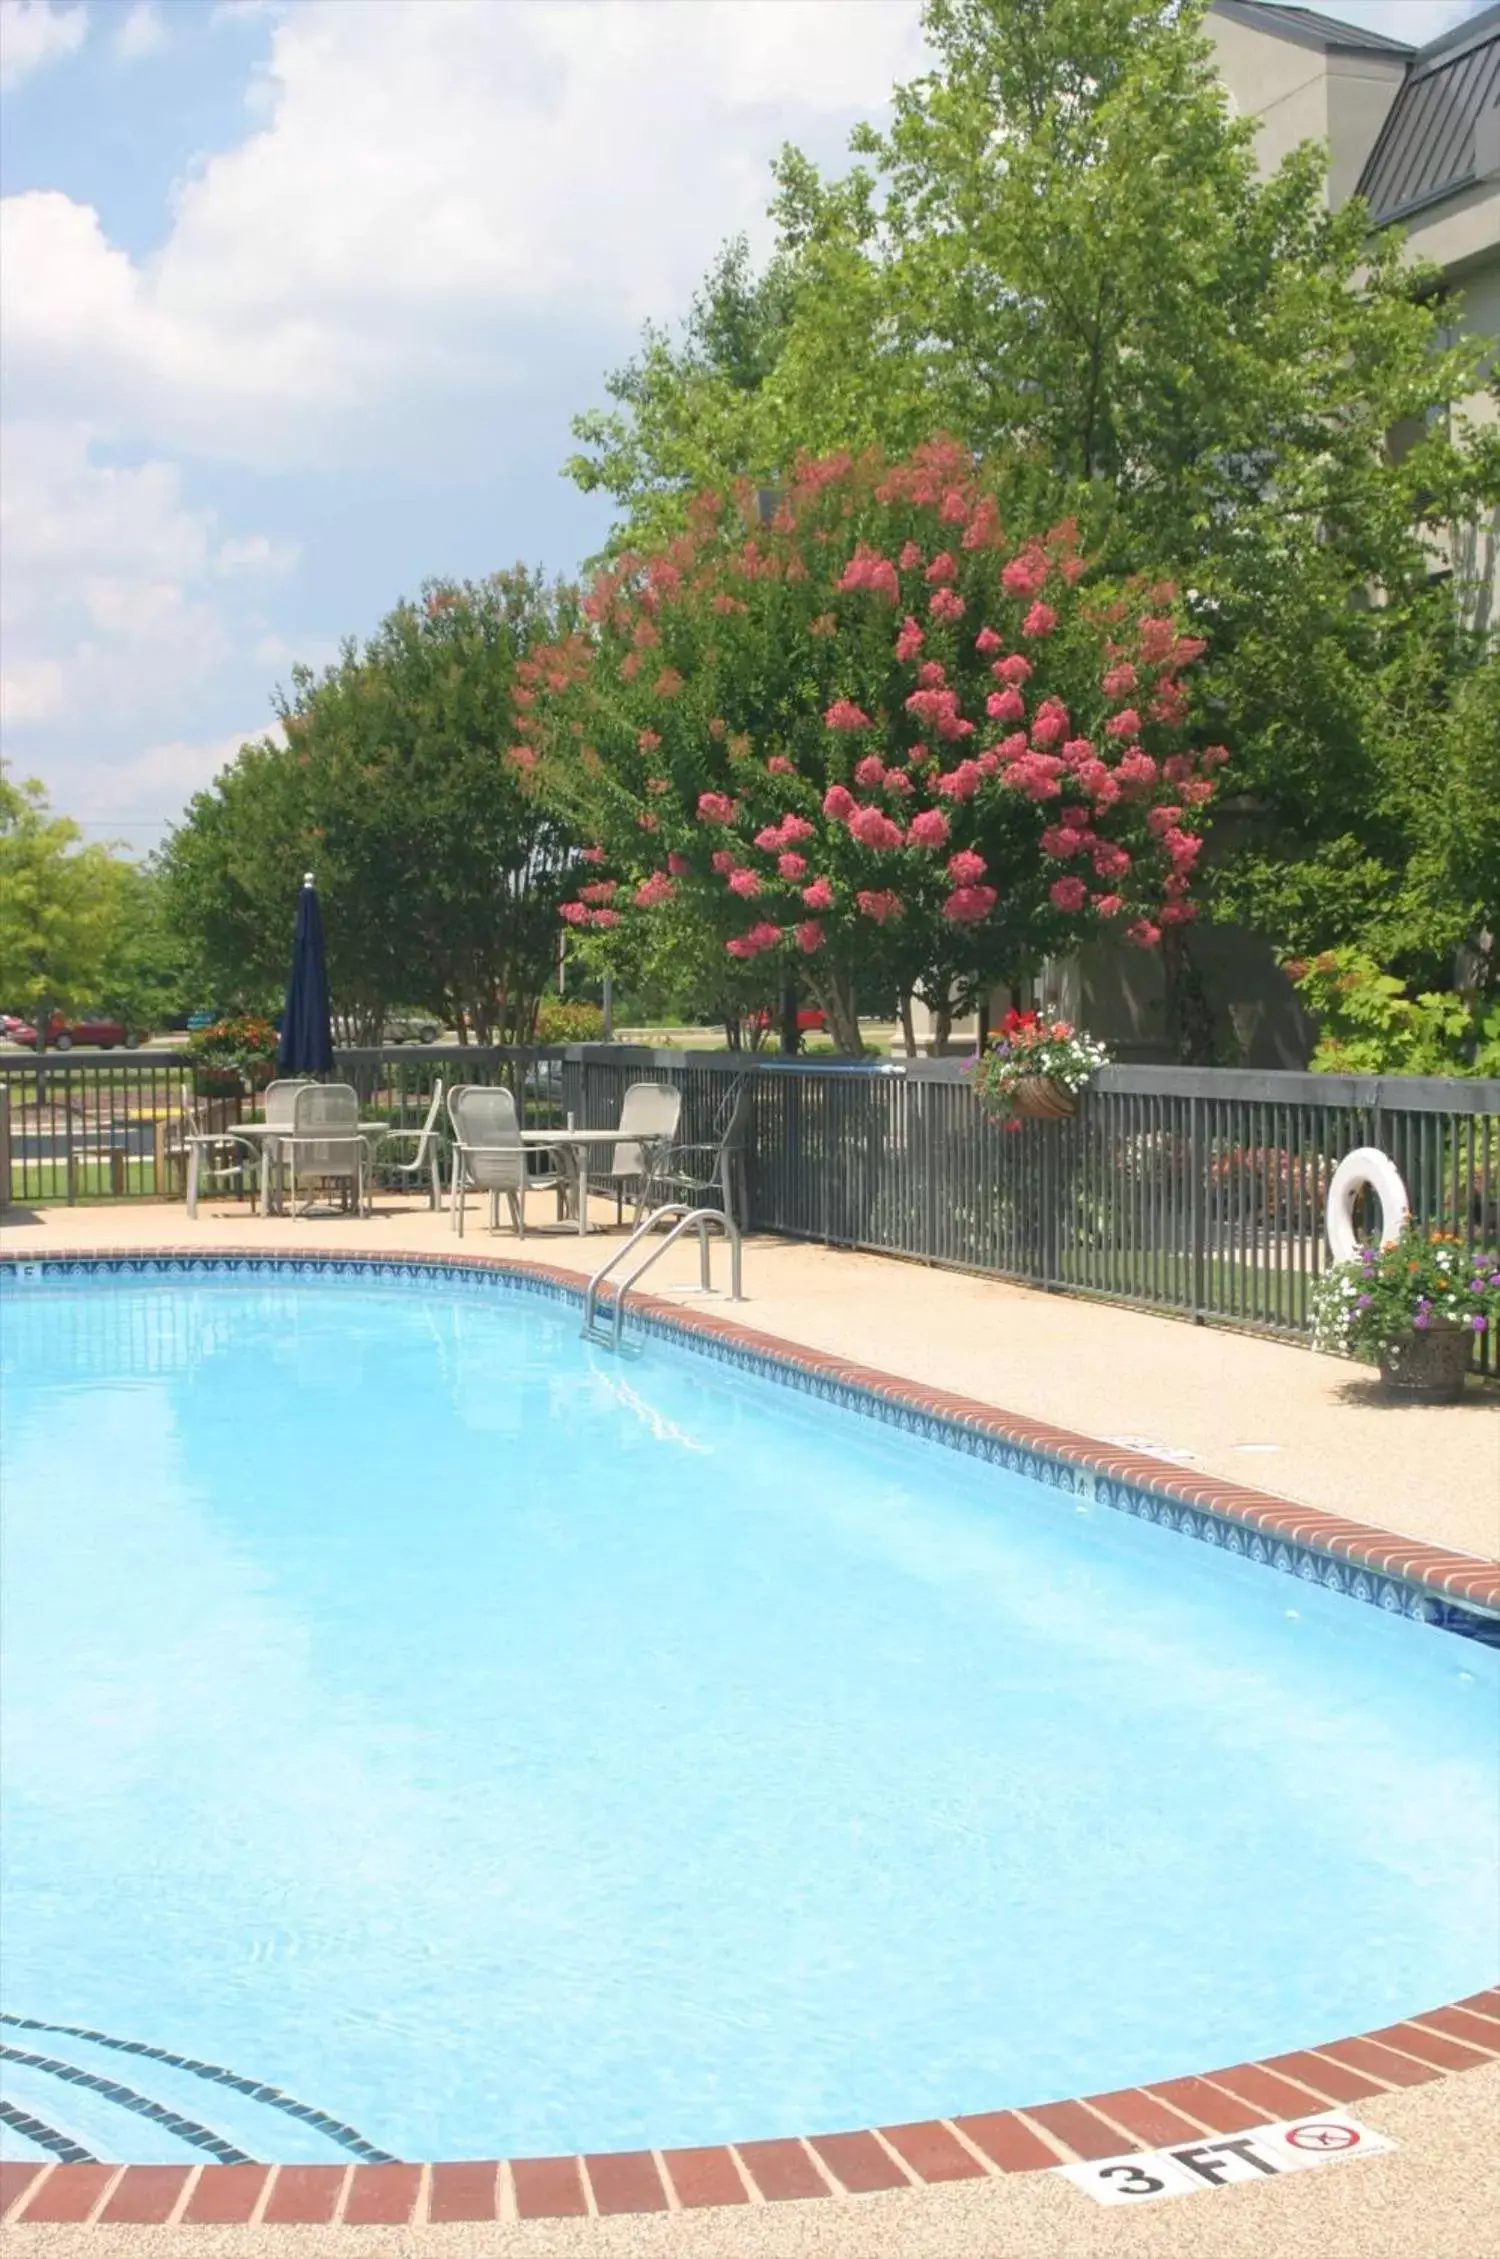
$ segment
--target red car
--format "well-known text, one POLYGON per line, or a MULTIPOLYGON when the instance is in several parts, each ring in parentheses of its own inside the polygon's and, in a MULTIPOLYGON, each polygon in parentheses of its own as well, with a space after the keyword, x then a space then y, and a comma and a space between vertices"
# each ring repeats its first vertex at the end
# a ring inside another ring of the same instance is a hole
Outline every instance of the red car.
MULTIPOLYGON (((797 1029, 800 1034, 822 1031, 826 1026, 826 1014, 820 1007, 799 1007, 797 1014, 797 1029)), ((762 1028, 780 1028, 780 1016, 769 1011, 762 1011, 756 1018, 756 1024, 762 1028)))
MULTIPOLYGON (((77 1046, 92 1046, 105 1049, 126 1043, 126 1031, 122 1023, 112 1019, 92 1017, 70 1020, 60 1013, 52 1013, 47 1026, 47 1049, 65 1051, 77 1046)), ((38 1040, 37 1028, 31 1023, 14 1023, 6 1031, 11 1041, 29 1048, 35 1048, 38 1040)))

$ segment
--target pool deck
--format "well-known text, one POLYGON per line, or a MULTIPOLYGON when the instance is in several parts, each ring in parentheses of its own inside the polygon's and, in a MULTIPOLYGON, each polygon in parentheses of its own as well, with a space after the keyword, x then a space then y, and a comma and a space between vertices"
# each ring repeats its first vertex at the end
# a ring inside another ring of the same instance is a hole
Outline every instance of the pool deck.
MULTIPOLYGON (((1427 1547, 1500 1558, 1500 1392, 1475 1388, 1461 1407, 1386 1407, 1361 1369, 1288 1345, 881 1258, 758 1238, 745 1246, 745 1303, 682 1301, 828 1357, 1094 1438, 1126 1455, 1167 1460, 1184 1474, 1267 1491, 1323 1514, 1349 1515, 1427 1547)), ((278 2254, 385 2253, 655 2255, 710 2259, 864 2259, 1092 2259, 1095 2254, 1201 2258, 1475 2259, 1500 2208, 1500 2169, 1491 2135, 1500 2106, 1500 2062, 1442 2076, 1448 2055, 1429 2029, 1423 2039, 1428 2058, 1334 2096, 1399 2145, 1394 2152, 1309 2173, 1128 2209, 1099 2207, 1048 2172, 992 2169, 973 2179, 793 2203, 749 2183, 737 2206, 668 2210, 571 2219, 434 2220, 430 2191, 410 2227, 279 2227, 264 2220, 265 2188, 247 2225, 110 2226, 99 2222, 113 2199, 101 2185, 92 2223, 8 2224, 4 2238, 20 2253, 278 2254)), ((463 1243, 423 1206, 382 1199, 375 1218, 254 1219, 233 1203, 205 1202, 196 1225, 178 1207, 141 1203, 13 1212, 0 1222, 0 1251, 23 1258, 77 1250, 502 1256, 585 1277, 620 1241, 541 1227, 545 1202, 534 1198, 528 1239, 489 1234, 474 1209, 463 1243)), ((652 1273, 650 1288, 669 1303, 696 1277, 696 1252, 679 1246, 652 1273)), ((1237 2127, 1327 2106, 1319 2099, 1241 2111, 1237 2127)), ((500 2181, 501 2213, 515 2210, 510 2169, 500 2181)), ((1494 2047, 1500 2053, 1500 1995, 1493 1995, 1494 2047)), ((28 2212, 46 2189, 41 2183, 15 2207, 28 2212)), ((716 1283, 728 1267, 716 1248, 716 1283)))

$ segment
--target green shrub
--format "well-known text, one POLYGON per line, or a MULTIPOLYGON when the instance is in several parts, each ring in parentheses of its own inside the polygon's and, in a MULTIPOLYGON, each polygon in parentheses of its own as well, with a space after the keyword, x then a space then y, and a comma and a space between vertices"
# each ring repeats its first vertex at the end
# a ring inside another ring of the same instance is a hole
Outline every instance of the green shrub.
POLYGON ((1310 1064, 1314 1071, 1331 1073, 1484 1076, 1500 1074, 1500 1001, 1485 1002, 1457 991, 1427 992, 1413 999, 1399 980, 1355 948, 1331 949, 1310 960, 1289 962, 1285 968, 1320 1032, 1310 1064))
POLYGON ((541 1044, 566 1044, 601 1040, 604 1032, 603 1014, 599 1007, 587 1001, 545 997, 538 1008, 535 1039, 541 1044))

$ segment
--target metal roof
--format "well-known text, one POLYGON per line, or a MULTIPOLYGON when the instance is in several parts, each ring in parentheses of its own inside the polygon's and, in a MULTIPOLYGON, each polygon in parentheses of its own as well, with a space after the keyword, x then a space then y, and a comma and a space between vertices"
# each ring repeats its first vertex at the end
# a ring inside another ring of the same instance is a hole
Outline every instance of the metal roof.
POLYGON ((1411 56, 1416 52, 1409 44, 1357 25, 1345 23, 1309 8, 1287 4, 1279 0, 1212 0, 1211 13, 1220 14, 1251 29, 1261 30, 1325 52, 1349 50, 1411 56))
POLYGON ((1430 44, 1415 57, 1358 184, 1377 224, 1389 223, 1446 197, 1500 168, 1500 7, 1497 3, 1430 44))

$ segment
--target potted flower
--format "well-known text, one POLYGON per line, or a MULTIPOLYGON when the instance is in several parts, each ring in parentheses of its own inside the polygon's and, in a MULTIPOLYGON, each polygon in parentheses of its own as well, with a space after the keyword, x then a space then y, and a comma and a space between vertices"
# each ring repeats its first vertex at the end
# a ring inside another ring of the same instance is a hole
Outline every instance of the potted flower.
POLYGON ((237 1098, 263 1088, 273 1075, 279 1036, 271 1022, 259 1015, 243 1014, 228 1017, 190 1035, 187 1047, 193 1062, 195 1094, 210 1098, 237 1098))
POLYGON ((972 1084, 985 1109, 999 1118, 1061 1118, 1075 1114, 1078 1092, 1109 1056, 1104 1046, 1063 1020, 1045 1020, 1035 1012, 1009 1011, 989 1049, 976 1058, 969 1071, 972 1084))
POLYGON ((1382 1248, 1367 1247, 1329 1272, 1314 1288, 1314 1347, 1362 1356, 1378 1363, 1385 1392, 1403 1402, 1452 1403, 1462 1396, 1476 1337, 1500 1325, 1500 1249, 1466 1248, 1458 1237, 1409 1223, 1396 1241, 1382 1248))

